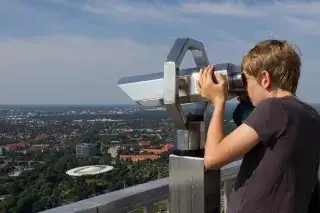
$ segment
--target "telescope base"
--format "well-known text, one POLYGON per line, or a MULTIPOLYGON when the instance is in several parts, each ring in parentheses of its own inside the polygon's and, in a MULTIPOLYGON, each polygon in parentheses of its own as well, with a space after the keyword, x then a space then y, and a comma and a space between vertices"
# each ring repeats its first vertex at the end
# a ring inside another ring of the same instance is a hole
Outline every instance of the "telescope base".
POLYGON ((204 165, 203 158, 184 156, 170 155, 169 160, 169 213, 220 213, 220 170, 206 171, 204 165))

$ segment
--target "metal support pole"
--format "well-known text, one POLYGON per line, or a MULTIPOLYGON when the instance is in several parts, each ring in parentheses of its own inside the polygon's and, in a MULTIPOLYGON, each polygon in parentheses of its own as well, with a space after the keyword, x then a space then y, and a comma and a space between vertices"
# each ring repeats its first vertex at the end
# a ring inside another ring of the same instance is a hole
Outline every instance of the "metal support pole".
POLYGON ((205 170, 203 159, 205 135, 204 121, 200 122, 190 122, 188 130, 178 130, 177 146, 181 150, 177 150, 175 154, 170 155, 169 162, 169 213, 220 213, 220 170, 208 171, 205 170), (189 149, 191 148, 197 148, 195 149, 189 149))
POLYGON ((224 189, 223 198, 224 204, 223 209, 224 207, 224 212, 227 212, 228 200, 229 202, 230 195, 232 191, 233 183, 233 181, 231 180, 228 180, 224 181, 224 185, 223 183, 224 189))

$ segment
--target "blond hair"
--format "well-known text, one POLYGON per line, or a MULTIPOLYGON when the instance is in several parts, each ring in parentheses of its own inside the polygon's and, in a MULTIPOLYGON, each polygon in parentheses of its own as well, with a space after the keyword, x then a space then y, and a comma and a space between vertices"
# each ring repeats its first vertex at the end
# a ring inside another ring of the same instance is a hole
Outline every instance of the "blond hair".
POLYGON ((244 57, 241 64, 241 70, 248 75, 255 77, 257 79, 261 77, 260 75, 262 71, 268 71, 270 76, 272 85, 284 90, 295 93, 297 89, 300 76, 301 59, 300 58, 300 51, 297 47, 290 44, 286 41, 280 40, 266 40, 259 43, 252 48, 244 57))

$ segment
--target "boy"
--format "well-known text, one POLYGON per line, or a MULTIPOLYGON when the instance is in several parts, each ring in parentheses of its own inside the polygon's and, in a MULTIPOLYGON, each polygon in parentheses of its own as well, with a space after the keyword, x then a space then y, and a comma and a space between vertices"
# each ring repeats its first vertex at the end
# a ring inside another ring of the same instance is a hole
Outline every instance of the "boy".
POLYGON ((307 213, 311 199, 317 183, 320 151, 320 118, 317 112, 310 106, 299 100, 295 95, 300 75, 301 60, 296 49, 286 41, 272 40, 267 40, 259 43, 246 54, 242 60, 241 67, 248 95, 255 108, 246 120, 230 134, 225 137, 223 133, 223 125, 225 105, 228 96, 227 83, 221 75, 215 74, 218 84, 213 83, 213 66, 208 66, 205 70, 200 72, 198 84, 198 89, 201 95, 214 104, 214 110, 208 130, 205 151, 204 161, 206 169, 217 169, 239 158, 244 158, 228 205, 228 213, 307 213))

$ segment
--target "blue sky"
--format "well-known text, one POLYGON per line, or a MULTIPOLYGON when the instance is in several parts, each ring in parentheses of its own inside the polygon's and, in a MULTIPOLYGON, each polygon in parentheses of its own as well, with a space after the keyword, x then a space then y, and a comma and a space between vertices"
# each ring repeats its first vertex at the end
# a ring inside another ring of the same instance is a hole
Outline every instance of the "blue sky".
MULTIPOLYGON (((1 58, 0 69, 0 103, 5 104, 103 104, 130 103, 130 99, 117 88, 116 83, 120 77, 163 71, 163 62, 175 39, 179 37, 191 37, 204 43, 211 64, 225 62, 240 63, 242 55, 258 41, 269 38, 286 39, 295 44, 301 49, 303 62, 302 73, 298 94, 300 98, 308 102, 320 102, 320 96, 315 92, 320 90, 320 49, 318 48, 320 31, 320 1, 283 1, 251 0, 244 1, 200 0, 196 1, 172 0, 156 1, 152 0, 7 0, 0 0, 0 54, 1 58)), ((189 54, 183 65, 185 67, 193 64, 189 54)))

